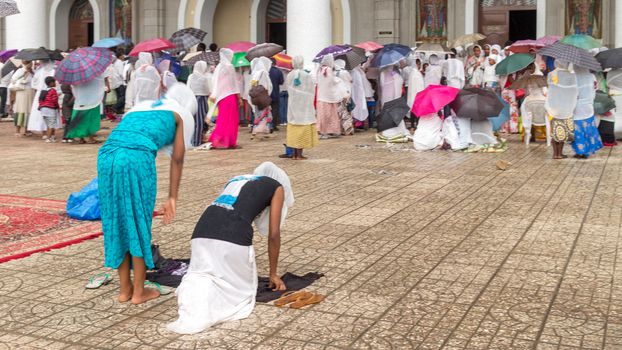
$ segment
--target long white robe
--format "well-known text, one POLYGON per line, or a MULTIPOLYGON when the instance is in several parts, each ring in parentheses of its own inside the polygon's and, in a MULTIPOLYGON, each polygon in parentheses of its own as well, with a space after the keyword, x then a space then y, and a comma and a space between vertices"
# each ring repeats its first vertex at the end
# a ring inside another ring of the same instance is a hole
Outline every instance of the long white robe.
MULTIPOLYGON (((47 131, 47 126, 39 109, 39 97, 42 90, 46 89, 45 78, 49 76, 54 76, 55 70, 54 62, 46 62, 41 65, 34 73, 31 83, 32 89, 36 91, 33 102, 26 130, 39 133, 47 131)), ((57 123, 57 128, 58 126, 60 119, 57 123)))
POLYGON ((414 149, 421 151, 426 150, 431 150, 441 145, 443 140, 441 131, 442 129, 443 122, 438 115, 434 115, 430 116, 424 116, 420 118, 417 128, 413 136, 414 149))

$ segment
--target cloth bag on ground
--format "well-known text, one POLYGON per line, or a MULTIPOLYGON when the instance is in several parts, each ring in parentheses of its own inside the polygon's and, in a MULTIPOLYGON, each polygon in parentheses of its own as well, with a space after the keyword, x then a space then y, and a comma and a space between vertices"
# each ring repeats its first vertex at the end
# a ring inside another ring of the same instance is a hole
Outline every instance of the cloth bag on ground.
POLYGON ((98 179, 96 178, 78 192, 75 192, 70 195, 67 201, 66 207, 67 215, 72 218, 80 220, 99 220, 101 217, 99 197, 98 186, 98 179))

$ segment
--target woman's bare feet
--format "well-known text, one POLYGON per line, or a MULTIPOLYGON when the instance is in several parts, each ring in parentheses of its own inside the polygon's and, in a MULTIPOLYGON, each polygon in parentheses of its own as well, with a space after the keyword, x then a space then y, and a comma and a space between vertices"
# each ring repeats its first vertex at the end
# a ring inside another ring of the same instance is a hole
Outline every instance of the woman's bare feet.
POLYGON ((306 160, 307 158, 308 157, 301 156, 297 156, 292 158, 294 159, 292 160, 306 160))
POLYGON ((141 304, 146 302, 150 300, 158 298, 160 295, 159 291, 155 289, 149 288, 144 288, 142 293, 138 294, 139 293, 134 293, 131 298, 131 303, 135 305, 141 304))
POLYGON ((118 300, 120 303, 124 303, 128 301, 132 298, 133 294, 133 287, 130 287, 129 290, 125 291, 121 290, 119 293, 118 300))

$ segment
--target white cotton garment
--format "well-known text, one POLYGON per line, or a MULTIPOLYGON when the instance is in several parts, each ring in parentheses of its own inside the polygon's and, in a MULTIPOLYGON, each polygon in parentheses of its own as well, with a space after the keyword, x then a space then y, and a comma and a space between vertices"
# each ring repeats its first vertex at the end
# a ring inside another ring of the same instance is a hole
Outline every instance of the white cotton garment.
POLYGON ((167 329, 173 332, 181 334, 192 334, 200 332, 212 326, 222 322, 247 318, 253 312, 258 282, 254 246, 243 246, 224 241, 206 238, 196 238, 191 240, 191 258, 188 270, 176 292, 178 300, 178 319, 167 325, 167 329))
POLYGON ((49 76, 54 76, 55 72, 55 67, 53 62, 43 62, 40 67, 35 70, 31 83, 32 89, 36 91, 32 104, 31 111, 28 120, 27 130, 35 132, 43 132, 47 130, 47 126, 39 109, 39 98, 41 91, 46 89, 45 78, 49 76))
POLYGON ((556 68, 555 70, 549 73, 547 78, 548 84, 548 92, 546 99, 545 107, 550 115, 557 119, 565 119, 572 118, 577 102, 578 92, 577 79, 575 74, 563 68, 556 68))
POLYGON ((419 151, 431 150, 441 145, 443 140, 441 131, 443 123, 438 115, 432 114, 434 115, 421 116, 417 128, 413 136, 413 140, 414 148, 419 151))

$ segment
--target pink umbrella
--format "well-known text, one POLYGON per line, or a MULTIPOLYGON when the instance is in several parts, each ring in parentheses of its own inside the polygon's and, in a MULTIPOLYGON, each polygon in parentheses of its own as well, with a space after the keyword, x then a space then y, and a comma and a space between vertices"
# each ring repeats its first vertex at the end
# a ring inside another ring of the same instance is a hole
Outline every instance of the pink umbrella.
POLYGON ((559 36, 552 35, 548 35, 537 39, 536 42, 544 47, 545 46, 551 45, 560 40, 562 38, 559 36))
POLYGON ((248 52, 248 50, 256 45, 255 43, 247 41, 239 41, 228 44, 224 47, 233 50, 231 51, 238 52, 248 52))
POLYGON ((547 46, 543 44, 538 42, 537 40, 528 39, 526 40, 519 40, 513 43, 509 48, 509 50, 515 53, 527 53, 533 50, 531 49, 536 50, 545 46, 547 46))
POLYGON ((430 85, 423 90, 417 93, 412 109, 413 113, 419 117, 437 113, 441 109, 453 101, 459 93, 459 89, 453 87, 438 85, 430 85))
POLYGON ((371 41, 365 41, 367 42, 362 42, 358 44, 355 45, 355 46, 363 49, 366 51, 376 51, 382 49, 384 46, 378 43, 371 41))
POLYGON ((163 38, 157 38, 155 39, 147 40, 140 43, 135 46, 129 54, 129 56, 137 56, 141 52, 157 52, 165 50, 177 48, 175 44, 168 40, 163 38))

